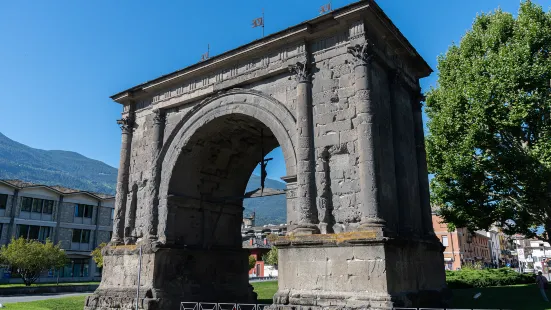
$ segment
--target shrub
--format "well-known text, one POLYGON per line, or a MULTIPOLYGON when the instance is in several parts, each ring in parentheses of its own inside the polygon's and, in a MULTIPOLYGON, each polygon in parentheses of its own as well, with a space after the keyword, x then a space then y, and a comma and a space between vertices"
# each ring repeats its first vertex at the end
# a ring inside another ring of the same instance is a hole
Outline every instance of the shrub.
POLYGON ((249 269, 249 270, 255 267, 256 263, 256 258, 252 255, 250 255, 248 259, 249 269))
POLYGON ((519 284, 535 283, 535 274, 521 274, 510 268, 488 269, 483 269, 479 270, 477 269, 467 268, 456 271, 446 271, 446 279, 449 289, 474 288, 478 288, 494 286, 503 286, 519 284))
POLYGON ((52 268, 60 268, 64 266, 67 260, 67 257, 64 250, 60 248, 60 245, 54 245, 49 239, 44 243, 34 240, 28 240, 21 238, 12 240, 8 245, 3 245, 0 250, 0 260, 4 263, 9 265, 16 270, 23 280, 26 286, 29 286, 37 280, 42 271, 52 268))

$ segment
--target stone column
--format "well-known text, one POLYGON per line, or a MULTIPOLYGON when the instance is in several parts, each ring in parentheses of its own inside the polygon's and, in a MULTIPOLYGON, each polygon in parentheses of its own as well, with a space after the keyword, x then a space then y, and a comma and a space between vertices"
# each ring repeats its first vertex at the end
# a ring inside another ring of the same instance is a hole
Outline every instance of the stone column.
MULTIPOLYGON (((10 216, 10 220, 8 228, 7 237, 8 235, 8 240, 11 240, 12 237, 15 236, 16 228, 15 220, 16 212, 16 208, 18 207, 19 193, 19 189, 14 189, 14 194, 12 198, 12 203, 9 215, 10 216)), ((59 222, 59 218, 55 220, 57 220, 58 224, 59 222)))
POLYGON ((159 191, 161 176, 161 168, 162 164, 160 161, 160 154, 163 144, 163 137, 165 125, 165 112, 159 109, 153 109, 154 116, 153 119, 153 142, 151 148, 151 156, 152 160, 151 173, 151 178, 149 184, 150 185, 148 193, 149 200, 148 207, 148 216, 149 218, 146 224, 146 229, 145 233, 150 240, 157 240, 158 236, 157 230, 158 222, 159 191))
POLYGON ((378 129, 376 117, 377 117, 378 104, 372 97, 371 85, 372 73, 372 60, 374 53, 371 42, 365 42, 365 44, 348 47, 348 51, 353 57, 355 80, 355 98, 357 118, 357 130, 359 162, 359 173, 361 212, 362 216, 359 229, 384 229, 385 223, 382 217, 382 212, 379 201, 379 186, 377 176, 377 167, 378 163, 377 152, 377 143, 378 129))
POLYGON ((59 241, 59 233, 61 220, 62 208, 64 196, 62 195, 60 195, 60 197, 58 201, 57 200, 56 217, 55 216, 56 225, 54 235, 54 242, 56 245, 59 241))
POLYGON ((297 119, 297 189, 298 220, 297 227, 293 230, 292 234, 312 234, 319 233, 319 229, 316 224, 318 221, 316 204, 315 179, 314 148, 313 143, 313 118, 312 111, 310 74, 306 63, 298 62, 294 65, 289 66, 290 72, 294 74, 297 82, 297 100, 296 105, 297 109, 296 113, 297 119))
POLYGON ((426 156, 423 121, 422 116, 421 102, 423 99, 423 95, 419 92, 418 94, 413 96, 413 100, 412 104, 414 127, 415 145, 417 156, 417 162, 419 186, 420 203, 421 209, 422 229, 424 235, 434 235, 434 230, 432 224, 432 213, 430 203, 430 198, 428 176, 428 172, 426 156))
POLYGON ((132 136, 134 121, 134 117, 133 104, 131 104, 129 109, 128 116, 117 121, 120 126, 122 131, 120 159, 117 181, 117 185, 115 203, 115 211, 113 225, 113 233, 111 243, 115 244, 122 244, 123 242, 125 221, 126 207, 126 203, 128 191, 128 187, 131 150, 132 136))

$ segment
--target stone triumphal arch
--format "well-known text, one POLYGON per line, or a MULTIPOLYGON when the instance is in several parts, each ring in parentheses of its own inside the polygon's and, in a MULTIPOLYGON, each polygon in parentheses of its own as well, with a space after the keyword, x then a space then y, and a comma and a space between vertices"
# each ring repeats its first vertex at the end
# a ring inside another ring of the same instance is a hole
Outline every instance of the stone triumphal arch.
POLYGON ((111 98, 122 105, 122 139, 112 242, 104 249, 103 280, 95 294, 87 298, 85 309, 126 309, 135 307, 137 292, 139 308, 148 309, 179 309, 179 301, 254 303, 256 296, 248 282, 247 251, 242 249, 240 232, 246 184, 254 168, 269 151, 281 145, 286 164, 288 236, 278 239, 280 277, 273 308, 309 307, 389 309, 393 306, 440 305, 445 289, 442 249, 432 229, 421 109, 419 79, 430 74, 431 69, 373 1, 361 1, 117 94, 111 98))

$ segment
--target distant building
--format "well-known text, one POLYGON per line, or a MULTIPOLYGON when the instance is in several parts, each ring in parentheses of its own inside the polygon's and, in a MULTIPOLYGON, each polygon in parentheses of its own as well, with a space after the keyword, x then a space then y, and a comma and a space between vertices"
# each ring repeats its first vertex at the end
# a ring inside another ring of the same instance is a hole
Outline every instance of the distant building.
POLYGON ((504 235, 501 233, 497 227, 493 227, 486 231, 479 231, 479 233, 487 236, 489 241, 490 254, 490 258, 493 265, 497 267, 501 265, 501 254, 500 239, 500 235, 504 235))
POLYGON ((255 212, 253 212, 251 216, 244 216, 243 219, 242 225, 242 229, 247 228, 254 227, 255 225, 255 212))
POLYGON ((528 272, 536 272, 541 271, 547 274, 551 272, 550 266, 551 264, 551 245, 547 242, 536 239, 521 239, 513 240, 517 247, 516 250, 521 271, 528 272))
POLYGON ((242 244, 244 249, 248 249, 251 255, 255 257, 257 261, 255 266, 249 272, 249 276, 254 277, 258 277, 273 276, 277 275, 277 270, 273 270, 273 266, 268 266, 264 264, 263 257, 264 255, 269 252, 272 246, 270 240, 271 239, 270 235, 277 236, 284 236, 287 232, 287 228, 286 224, 276 225, 269 225, 254 227, 245 225, 245 221, 250 222, 252 217, 252 224, 254 224, 254 212, 251 218, 244 218, 241 232, 242 236, 242 244))
MULTIPOLYGON (((114 211, 114 196, 110 195, 77 190, 58 186, 49 186, 14 180, 0 180, 0 244, 7 244, 14 238, 22 237, 42 241, 49 239, 57 245, 58 241, 69 257, 69 264, 60 270, 53 270, 43 274, 39 281, 54 281, 59 275, 60 281, 81 281, 98 280, 101 276, 101 271, 92 259, 90 253, 100 243, 107 242, 111 239, 114 211)), ((0 276, 0 282, 6 282, 10 281, 11 274, 7 269, 0 276)))
POLYGON ((523 239, 523 237, 517 235, 513 236, 509 236, 503 233, 499 233, 500 251, 501 256, 500 261, 500 266, 510 266, 515 268, 518 267, 518 257, 516 251, 517 244, 516 246, 515 240, 519 239, 523 239))
POLYGON ((458 270, 467 263, 481 263, 485 265, 492 265, 492 256, 490 246, 490 238, 483 233, 479 232, 470 233, 466 228, 458 228, 450 232, 446 223, 443 223, 443 219, 434 213, 432 214, 432 222, 435 233, 445 248, 444 253, 444 266, 446 270, 458 270))
POLYGON ((263 256, 269 252, 271 247, 266 237, 261 239, 256 237, 243 241, 243 248, 248 249, 251 255, 255 257, 256 263, 254 267, 249 270, 249 276, 254 277, 264 277, 264 269, 265 265, 263 260, 263 256))

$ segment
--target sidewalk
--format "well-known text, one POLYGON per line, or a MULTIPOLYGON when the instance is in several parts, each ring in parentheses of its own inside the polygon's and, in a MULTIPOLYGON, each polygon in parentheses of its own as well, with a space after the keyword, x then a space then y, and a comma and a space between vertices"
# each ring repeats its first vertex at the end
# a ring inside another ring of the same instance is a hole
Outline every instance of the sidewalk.
POLYGON ((12 296, 0 297, 0 302, 4 305, 8 303, 25 302, 50 299, 57 298, 70 297, 75 296, 88 295, 91 293, 62 293, 58 294, 52 294, 30 295, 24 295, 12 296))

